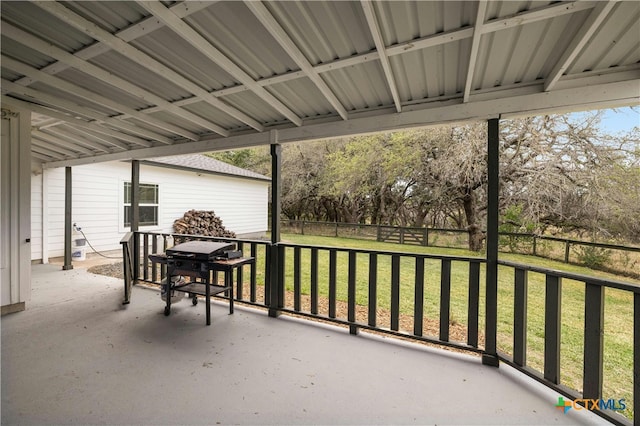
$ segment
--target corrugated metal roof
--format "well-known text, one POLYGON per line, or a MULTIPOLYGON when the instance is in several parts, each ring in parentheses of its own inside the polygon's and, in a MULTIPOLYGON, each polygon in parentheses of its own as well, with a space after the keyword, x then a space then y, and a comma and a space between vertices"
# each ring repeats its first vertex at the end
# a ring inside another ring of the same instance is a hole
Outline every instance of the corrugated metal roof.
POLYGON ((498 116, 638 104, 640 88, 640 2, 556 1, 282 1, 158 2, 98 1, 40 2, 2 1, 2 106, 24 108, 55 119, 42 130, 67 136, 66 149, 49 156, 46 144, 55 142, 39 139, 38 159, 53 166, 96 161, 95 155, 105 160, 235 148, 267 143, 276 139, 285 142, 498 116))
POLYGON ((194 154, 184 155, 166 157, 152 158, 145 160, 150 163, 156 163, 165 165, 176 166, 180 168, 199 171, 204 171, 223 175, 269 181, 272 181, 269 177, 253 172, 249 170, 234 166, 205 155, 194 154))

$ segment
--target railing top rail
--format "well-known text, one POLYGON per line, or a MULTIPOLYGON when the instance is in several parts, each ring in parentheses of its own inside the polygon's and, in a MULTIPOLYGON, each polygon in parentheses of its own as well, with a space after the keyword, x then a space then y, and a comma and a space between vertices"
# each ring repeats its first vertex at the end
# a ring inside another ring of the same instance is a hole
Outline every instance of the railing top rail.
POLYGON ((583 275, 547 268, 532 265, 528 265, 510 261, 499 260, 498 263, 502 265, 513 267, 518 269, 541 273, 588 283, 606 287, 615 288, 636 293, 640 293, 640 285, 606 278, 595 277, 583 275))
POLYGON ((265 240, 247 239, 239 238, 219 237, 199 235, 189 234, 165 233, 160 232, 156 232, 136 231, 136 233, 141 234, 150 235, 154 235, 166 237, 190 238, 202 240, 214 240, 230 242, 254 243, 259 244, 264 244, 269 245, 271 241, 265 240))
POLYGON ((378 250, 354 248, 342 247, 320 246, 314 245, 287 243, 282 242, 275 245, 294 248, 297 247, 308 249, 331 250, 342 252, 354 252, 366 254, 387 255, 398 255, 406 257, 423 258, 443 260, 476 262, 483 263, 487 260, 481 257, 465 256, 445 255, 429 254, 406 252, 402 252, 378 250))
POLYGON ((127 232, 122 238, 120 242, 120 244, 126 243, 130 241, 132 238, 134 233, 132 232, 127 232))

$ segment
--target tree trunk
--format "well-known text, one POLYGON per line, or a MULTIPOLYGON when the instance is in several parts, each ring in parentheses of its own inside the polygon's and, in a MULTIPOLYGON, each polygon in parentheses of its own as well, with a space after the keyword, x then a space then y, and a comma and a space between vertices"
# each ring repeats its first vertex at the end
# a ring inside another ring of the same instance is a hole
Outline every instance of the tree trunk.
POLYGON ((476 204, 476 197, 472 190, 468 190, 462 198, 466 219, 467 219, 468 243, 469 250, 474 251, 478 251, 482 250, 484 237, 481 228, 477 225, 476 204))

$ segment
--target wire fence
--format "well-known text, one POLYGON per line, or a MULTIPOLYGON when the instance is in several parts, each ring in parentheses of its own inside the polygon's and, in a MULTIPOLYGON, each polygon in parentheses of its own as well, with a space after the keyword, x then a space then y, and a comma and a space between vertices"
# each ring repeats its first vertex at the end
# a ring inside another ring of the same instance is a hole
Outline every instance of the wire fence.
MULTIPOLYGON (((500 233, 499 248, 501 252, 531 255, 583 266, 634 278, 640 278, 640 247, 570 239, 526 233, 506 233, 500 233)), ((284 220, 280 224, 283 232, 296 234, 360 239, 432 247, 455 248, 468 249, 468 231, 461 229, 431 228, 423 227, 405 227, 351 223, 284 220)))

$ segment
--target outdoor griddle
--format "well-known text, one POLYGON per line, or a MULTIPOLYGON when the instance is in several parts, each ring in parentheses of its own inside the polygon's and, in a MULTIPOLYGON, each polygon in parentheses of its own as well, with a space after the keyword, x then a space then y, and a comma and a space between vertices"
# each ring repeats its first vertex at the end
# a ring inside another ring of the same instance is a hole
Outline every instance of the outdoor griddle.
POLYGON ((206 324, 210 326, 210 296, 225 292, 229 300, 229 313, 233 314, 234 304, 233 273, 234 269, 253 262, 255 258, 247 257, 242 257, 242 253, 234 249, 236 244, 206 241, 192 241, 180 244, 168 249, 163 253, 148 255, 151 261, 167 265, 167 273, 165 286, 166 304, 164 312, 166 316, 170 315, 171 309, 171 291, 187 292, 192 299, 193 306, 197 304, 197 296, 201 295, 206 297, 206 324), (171 282, 173 276, 184 276, 191 277, 191 282, 175 283, 171 282), (225 272, 224 284, 220 286, 217 282, 217 272, 225 272), (212 279, 214 275, 216 279, 212 279))

